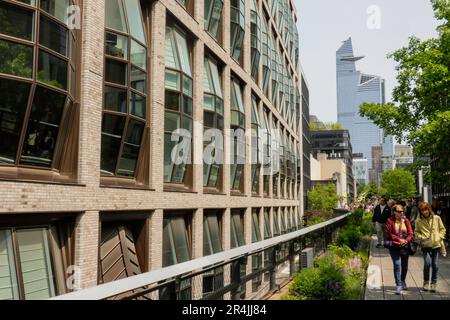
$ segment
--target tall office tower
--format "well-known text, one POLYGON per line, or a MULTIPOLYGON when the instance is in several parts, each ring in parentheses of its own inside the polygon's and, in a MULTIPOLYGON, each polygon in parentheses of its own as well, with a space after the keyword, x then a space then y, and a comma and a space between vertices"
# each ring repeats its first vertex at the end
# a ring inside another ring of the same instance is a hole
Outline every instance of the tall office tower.
POLYGON ((352 41, 349 37, 336 52, 337 92, 338 122, 348 129, 350 133, 353 152, 358 153, 362 153, 368 160, 370 168, 372 168, 372 146, 383 144, 386 151, 386 155, 393 155, 393 148, 389 144, 394 142, 391 138, 383 139, 383 134, 380 128, 370 120, 359 115, 359 106, 363 103, 385 103, 385 80, 378 76, 365 74, 356 69, 356 62, 364 58, 364 56, 354 56, 352 41))

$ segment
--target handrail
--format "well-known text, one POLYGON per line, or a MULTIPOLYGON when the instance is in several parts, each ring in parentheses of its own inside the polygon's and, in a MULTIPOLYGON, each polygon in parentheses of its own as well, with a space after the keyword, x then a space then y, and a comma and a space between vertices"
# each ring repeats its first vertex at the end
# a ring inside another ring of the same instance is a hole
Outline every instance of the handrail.
POLYGON ((101 300, 116 296, 125 292, 129 292, 164 280, 174 278, 221 262, 233 260, 240 257, 263 251, 278 244, 290 241, 336 223, 348 217, 351 213, 348 213, 329 220, 294 232, 240 247, 182 263, 130 277, 62 295, 51 298, 49 300, 101 300))

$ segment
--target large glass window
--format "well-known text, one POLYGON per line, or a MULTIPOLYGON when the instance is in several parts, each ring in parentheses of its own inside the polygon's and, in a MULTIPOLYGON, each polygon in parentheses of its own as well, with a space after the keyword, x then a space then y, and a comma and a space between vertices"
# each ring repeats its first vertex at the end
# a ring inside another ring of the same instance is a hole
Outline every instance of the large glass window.
POLYGON ((271 238, 272 238, 272 233, 270 221, 270 208, 264 208, 264 238, 265 240, 271 238))
MULTIPOLYGON (((204 212, 203 229, 203 255, 205 256, 220 252, 223 250, 222 243, 222 231, 221 224, 222 212, 205 210, 204 212)), ((203 275, 203 295, 205 296, 223 287, 224 282, 223 273, 223 267, 218 267, 203 275)))
POLYGON ((241 60, 245 30, 245 0, 231 0, 230 4, 231 6, 231 18, 230 16, 231 24, 231 33, 230 38, 231 42, 230 46, 231 50, 231 56, 237 61, 241 60))
MULTIPOLYGON (((163 224, 163 267, 165 267, 185 262, 191 259, 191 244, 192 240, 191 223, 192 218, 191 214, 184 213, 170 214, 169 213, 164 215, 163 224)), ((180 295, 183 300, 191 300, 191 280, 185 280, 181 282, 180 295)))
POLYGON ((204 5, 205 30, 207 30, 213 37, 217 39, 220 33, 220 29, 221 16, 223 8, 223 0, 205 0, 204 5))
POLYGON ((280 168, 280 160, 279 156, 281 151, 280 148, 281 141, 277 121, 276 121, 274 116, 273 115, 272 122, 273 120, 272 127, 272 131, 274 134, 272 137, 272 157, 273 161, 272 165, 273 169, 273 177, 272 181, 273 185, 273 196, 276 197, 279 195, 279 191, 278 184, 279 186, 280 168))
POLYGON ((241 87, 237 80, 231 79, 231 119, 232 139, 232 143, 233 153, 230 166, 231 176, 230 183, 231 181, 231 189, 241 191, 243 184, 242 182, 244 174, 245 154, 245 112, 241 87))
MULTIPOLYGON (((65 269, 70 262, 71 256, 71 242, 70 238, 66 238, 66 232, 50 225, 42 225, 40 226, 0 228, 0 300, 38 300, 47 299, 58 294, 66 293, 65 269), (61 249, 63 241, 65 244, 65 249, 61 249), (63 250, 66 255, 63 255, 63 250)), ((25 217, 29 221, 30 217, 25 217)))
POLYGON ((255 0, 250 0, 251 10, 251 75, 253 79, 256 79, 258 73, 261 54, 261 25, 258 4, 255 0))
MULTIPOLYGON (((252 209, 252 243, 258 242, 262 240, 260 228, 260 209, 252 209)), ((252 255, 252 272, 256 272, 261 268, 262 264, 262 253, 252 255)), ((262 281, 262 276, 260 275, 252 279, 252 288, 253 292, 256 292, 260 286, 262 281)))
POLYGON ((263 191, 265 195, 269 195, 269 189, 271 170, 271 158, 272 154, 271 145, 272 144, 271 137, 271 130, 269 122, 269 109, 264 108, 262 125, 263 133, 262 131, 263 147, 262 153, 263 165, 263 191))
POLYGON ((189 183, 186 178, 188 169, 188 163, 190 159, 193 128, 193 122, 192 118, 193 114, 193 86, 191 62, 191 50, 188 44, 187 36, 181 29, 174 25, 170 25, 166 27, 166 37, 165 41, 166 49, 165 95, 165 123, 164 146, 164 182, 168 183, 183 184, 189 183))
POLYGON ((244 231, 244 211, 242 210, 232 210, 231 215, 231 249, 233 249, 240 246, 244 246, 245 244, 244 231))
POLYGON ((72 112, 76 86, 75 65, 76 51, 76 31, 71 31, 66 24, 67 7, 73 1, 45 1, 35 2, 28 1, 0 2, 0 138, 0 165, 21 165, 59 170, 54 160, 58 156, 55 152, 61 144, 59 140, 61 133, 67 131, 67 127, 61 128, 64 115, 72 112))
POLYGON ((265 95, 268 99, 270 98, 269 94, 271 74, 271 60, 270 56, 272 53, 271 45, 272 47, 270 35, 269 33, 267 20, 264 17, 262 20, 262 54, 263 74, 262 85, 263 91, 265 95))
POLYGON ((259 113, 258 103, 254 97, 252 97, 252 133, 251 131, 252 137, 252 192, 259 193, 259 180, 261 171, 262 155, 261 124, 259 113))
POLYGON ((280 215, 279 208, 274 208, 273 211, 273 235, 276 237, 280 235, 281 234, 280 225, 280 215))
POLYGON ((222 138, 224 129, 224 119, 223 100, 221 76, 216 62, 211 58, 205 58, 204 65, 204 101, 203 105, 204 113, 204 133, 208 131, 210 140, 204 138, 204 150, 203 183, 204 187, 218 188, 219 179, 221 174, 223 154, 223 139, 219 139, 215 133, 211 138, 212 129, 215 129, 217 134, 220 132, 222 138))
POLYGON ((102 176, 115 176, 129 178, 135 178, 144 132, 147 122, 147 99, 146 95, 147 69, 147 45, 139 0, 114 0, 106 2, 105 65, 105 75, 104 98, 102 129, 101 172, 102 176))

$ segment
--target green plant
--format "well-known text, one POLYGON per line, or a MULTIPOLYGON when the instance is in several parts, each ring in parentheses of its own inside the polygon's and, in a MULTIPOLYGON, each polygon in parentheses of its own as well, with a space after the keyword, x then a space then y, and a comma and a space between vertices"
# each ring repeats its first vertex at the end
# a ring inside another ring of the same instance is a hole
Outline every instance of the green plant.
POLYGON ((308 192, 308 196, 309 204, 312 210, 317 210, 332 213, 337 204, 340 199, 336 191, 336 186, 331 183, 326 185, 321 185, 314 187, 314 189, 308 192))
POLYGON ((292 284, 290 290, 290 295, 293 296, 299 297, 300 300, 320 299, 321 289, 321 282, 319 270, 318 268, 305 268, 299 273, 295 276, 292 284))
POLYGON ((363 235, 362 234, 359 226, 351 225, 349 224, 341 229, 337 240, 338 245, 346 245, 352 249, 355 250, 358 246, 359 242, 363 235))

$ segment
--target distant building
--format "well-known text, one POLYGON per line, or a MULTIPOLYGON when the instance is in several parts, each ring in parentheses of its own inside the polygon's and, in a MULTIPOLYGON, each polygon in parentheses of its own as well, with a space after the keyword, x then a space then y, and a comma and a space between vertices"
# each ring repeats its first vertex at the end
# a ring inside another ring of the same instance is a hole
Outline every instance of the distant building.
POLYGON ((382 171, 382 163, 381 159, 383 154, 382 147, 381 145, 371 146, 372 154, 372 167, 369 171, 369 177, 370 183, 374 184, 378 186, 380 185, 381 181, 382 171))
POLYGON ((395 153, 393 161, 393 164, 394 168, 402 168, 407 169, 413 164, 414 160, 412 147, 407 145, 396 145, 395 148, 395 153))
POLYGON ((352 146, 348 130, 322 130, 318 131, 311 131, 312 153, 316 159, 320 153, 326 154, 329 160, 338 159, 343 160, 346 166, 346 172, 347 192, 352 201, 355 195, 353 169, 353 157, 352 146))
POLYGON ((364 185, 369 183, 369 177, 368 160, 364 158, 355 158, 354 156, 353 163, 353 172, 354 178, 359 185, 364 185))
POLYGON ((385 104, 385 80, 378 76, 365 74, 356 69, 356 61, 363 59, 365 56, 354 56, 352 41, 349 37, 336 52, 337 88, 337 96, 338 122, 344 126, 349 131, 354 152, 363 153, 368 160, 369 168, 373 169, 372 154, 371 147, 382 144, 385 149, 385 155, 392 155, 393 151, 392 147, 393 141, 392 137, 384 138, 382 130, 370 120, 359 115, 359 107, 364 102, 385 104))

